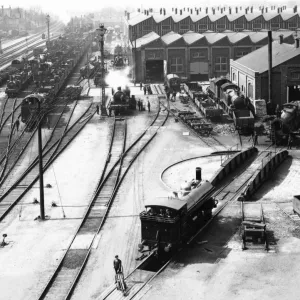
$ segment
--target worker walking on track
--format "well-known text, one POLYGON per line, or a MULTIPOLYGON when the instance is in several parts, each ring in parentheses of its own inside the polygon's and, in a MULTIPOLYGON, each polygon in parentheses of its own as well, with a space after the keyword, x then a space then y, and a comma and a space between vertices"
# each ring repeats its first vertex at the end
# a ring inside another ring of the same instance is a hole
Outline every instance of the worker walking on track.
POLYGON ((115 271, 116 274, 120 273, 122 270, 122 262, 118 257, 118 255, 116 255, 114 260, 113 263, 115 271))
POLYGON ((18 118, 15 122, 15 125, 18 132, 19 130, 19 128, 20 122, 18 118))

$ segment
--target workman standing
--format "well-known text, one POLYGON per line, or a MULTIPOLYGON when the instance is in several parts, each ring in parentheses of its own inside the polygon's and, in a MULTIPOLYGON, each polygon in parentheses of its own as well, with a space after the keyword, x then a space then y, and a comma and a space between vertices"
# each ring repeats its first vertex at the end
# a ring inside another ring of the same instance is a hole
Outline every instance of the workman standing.
POLYGON ((116 273, 117 274, 122 272, 122 262, 118 257, 118 255, 116 255, 114 260, 113 263, 114 268, 116 273))
POLYGON ((150 104, 149 99, 147 103, 148 108, 148 112, 150 112, 150 104))
POLYGON ((96 111, 99 116, 99 105, 97 103, 96 107, 96 111))
POLYGON ((288 148, 286 149, 292 149, 292 145, 293 141, 292 136, 293 135, 289 134, 288 141, 288 148))
POLYGON ((281 116, 281 111, 279 105, 277 104, 275 111, 277 118, 280 118, 281 116))
POLYGON ((141 102, 139 98, 138 103, 138 108, 140 112, 141 109, 141 102))
POLYGON ((146 86, 143 87, 144 93, 145 96, 146 94, 147 89, 146 86))
POLYGON ((18 132, 19 130, 19 128, 20 122, 18 118, 15 122, 16 128, 18 132))
POLYGON ((258 136, 256 132, 254 132, 253 138, 254 146, 258 145, 258 136))
POLYGON ((142 82, 140 82, 140 90, 142 90, 143 86, 142 82))

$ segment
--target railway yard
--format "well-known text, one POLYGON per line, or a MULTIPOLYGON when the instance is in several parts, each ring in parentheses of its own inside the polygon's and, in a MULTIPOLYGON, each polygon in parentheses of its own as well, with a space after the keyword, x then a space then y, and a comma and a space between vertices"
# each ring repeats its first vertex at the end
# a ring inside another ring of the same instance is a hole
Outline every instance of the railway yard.
MULTIPOLYGON (((126 51, 110 53, 110 57, 105 57, 105 70, 100 68, 104 63, 103 44, 100 52, 94 43, 95 33, 91 30, 74 33, 68 26, 64 32, 61 25, 53 24, 51 42, 42 40, 39 35, 31 36, 26 46, 23 39, 3 45, 0 77, 13 62, 20 70, 0 78, 0 243, 0 300, 63 299, 207 299, 298 299, 296 283, 300 278, 298 263, 300 259, 300 218, 297 213, 296 201, 299 194, 300 160, 299 147, 296 143, 289 149, 273 137, 271 122, 256 119, 255 127, 251 108, 246 128, 242 117, 221 99, 216 100, 220 95, 219 86, 223 92, 234 84, 228 80, 221 83, 215 80, 216 89, 204 94, 204 87, 200 97, 193 97, 193 89, 188 83, 180 84, 176 99, 169 99, 169 89, 175 76, 164 82, 154 81, 135 85, 129 74, 130 64, 126 51), (126 286, 118 278, 112 264, 116 254, 121 259, 126 286), (42 160, 45 220, 41 214, 40 170, 39 154, 42 160), (29 76, 21 84, 18 80, 21 72, 29 76), (23 62, 20 58, 27 51, 32 51, 23 62), (101 100, 101 86, 105 96, 105 104, 101 100), (44 49, 38 54, 34 52, 37 47, 44 49), (213 101, 208 107, 203 100, 213 101), (104 73, 107 77, 106 86, 103 80, 104 73)), ((106 49, 126 48, 118 30, 108 33, 113 40, 106 49)))

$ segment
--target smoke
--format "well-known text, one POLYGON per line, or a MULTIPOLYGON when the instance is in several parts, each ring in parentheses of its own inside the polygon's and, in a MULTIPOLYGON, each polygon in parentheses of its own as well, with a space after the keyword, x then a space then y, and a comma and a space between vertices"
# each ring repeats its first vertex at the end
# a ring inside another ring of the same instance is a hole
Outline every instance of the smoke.
POLYGON ((130 85, 130 81, 128 77, 130 71, 130 67, 126 67, 125 69, 119 70, 110 70, 108 75, 106 76, 105 80, 108 85, 116 90, 118 88, 116 87, 121 87, 123 90, 127 84, 128 87, 130 85))

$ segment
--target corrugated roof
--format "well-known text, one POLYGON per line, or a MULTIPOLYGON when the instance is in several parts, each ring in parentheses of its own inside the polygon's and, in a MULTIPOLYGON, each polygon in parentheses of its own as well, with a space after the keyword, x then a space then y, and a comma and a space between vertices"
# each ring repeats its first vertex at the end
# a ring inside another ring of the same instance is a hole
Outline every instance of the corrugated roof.
POLYGON ((208 42, 208 43, 213 44, 220 40, 224 38, 227 38, 227 36, 221 33, 217 33, 213 32, 215 33, 204 32, 203 34, 206 38, 208 42))
POLYGON ((251 13, 245 14, 245 17, 247 21, 251 21, 262 15, 261 12, 255 12, 251 13))
POLYGON ((230 13, 232 14, 227 14, 227 17, 230 22, 231 22, 245 15, 244 13, 240 13, 234 14, 230 13))
POLYGON ((213 22, 222 18, 227 15, 225 14, 212 14, 208 15, 210 20, 213 22))
POLYGON ((176 23, 188 17, 190 17, 190 14, 186 14, 187 13, 180 15, 181 14, 177 15, 179 14, 172 15, 173 21, 176 23))
POLYGON ((239 42, 239 41, 248 37, 248 35, 244 33, 238 32, 223 32, 223 34, 225 34, 228 38, 231 43, 234 43, 239 42))
MULTIPOLYGON (((235 61, 236 62, 256 72, 262 73, 268 70, 268 45, 262 47, 257 50, 250 53, 235 61)), ((273 68, 299 55, 299 61, 300 59, 300 48, 296 48, 294 45, 284 43, 280 44, 277 40, 272 43, 272 64, 273 68)))
MULTIPOLYGON (((137 39, 136 42, 136 47, 138 48, 156 40, 160 38, 160 37, 157 33, 153 32, 151 32, 147 34, 142 37, 137 39)), ((134 45, 134 42, 133 43, 134 45)))
POLYGON ((281 16, 284 21, 288 20, 296 15, 297 15, 297 13, 289 12, 284 12, 280 14, 282 15, 281 16))
POLYGON ((204 38, 206 37, 202 34, 190 31, 186 33, 182 35, 182 36, 184 40, 187 44, 191 44, 203 38, 204 38))
POLYGON ((206 13, 200 13, 199 15, 195 14, 192 14, 191 17, 192 21, 195 22, 196 22, 208 16, 206 13))
POLYGON ((253 43, 257 43, 266 38, 267 37, 267 33, 265 32, 252 32, 248 33, 248 34, 250 38, 253 43))
POLYGON ((182 38, 183 37, 179 34, 172 31, 162 36, 161 38, 164 43, 168 45, 182 38))
POLYGON ((167 15, 159 14, 153 14, 153 18, 156 23, 159 23, 172 16, 171 14, 165 14, 167 15))
POLYGON ((133 18, 131 18, 128 20, 128 24, 132 26, 133 26, 142 22, 150 18, 152 18, 152 16, 150 15, 139 14, 139 15, 133 18))

